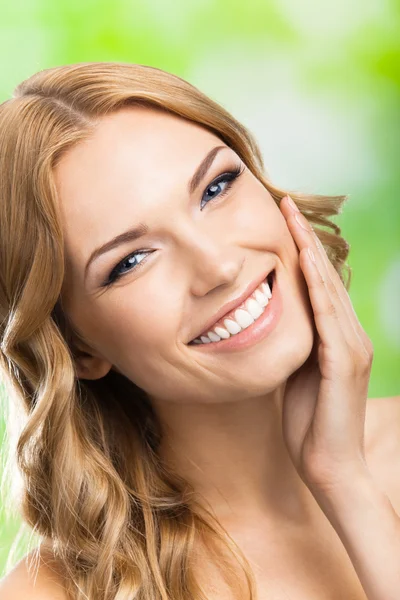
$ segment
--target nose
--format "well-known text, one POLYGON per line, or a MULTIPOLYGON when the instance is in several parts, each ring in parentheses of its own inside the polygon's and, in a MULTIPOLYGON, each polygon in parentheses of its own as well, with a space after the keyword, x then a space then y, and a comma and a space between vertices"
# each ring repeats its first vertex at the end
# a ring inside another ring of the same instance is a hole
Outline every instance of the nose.
POLYGON ((214 289, 224 285, 232 285, 236 281, 241 270, 245 259, 242 248, 228 247, 221 242, 223 236, 216 242, 209 237, 201 236, 190 242, 190 251, 187 247, 187 257, 189 258, 192 275, 191 282, 191 291, 194 296, 204 296, 214 289))

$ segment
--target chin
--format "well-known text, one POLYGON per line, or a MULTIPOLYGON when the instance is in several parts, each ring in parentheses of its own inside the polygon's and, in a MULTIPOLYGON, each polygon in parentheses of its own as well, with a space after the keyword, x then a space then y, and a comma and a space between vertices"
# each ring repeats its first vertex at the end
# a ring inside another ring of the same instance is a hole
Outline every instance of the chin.
POLYGON ((296 371, 301 368, 310 356, 313 348, 316 333, 315 326, 306 318, 302 327, 297 327, 295 332, 285 335, 281 334, 280 339, 273 350, 268 351, 256 361, 252 362, 252 366, 246 365, 247 370, 246 377, 247 382, 246 389, 251 393, 260 394, 270 393, 286 382, 289 377, 296 371))
POLYGON ((302 332, 297 335, 293 340, 293 344, 289 347, 287 347, 287 363, 291 363, 288 369, 288 377, 297 370, 301 368, 310 356, 313 348, 316 334, 315 326, 308 320, 307 320, 302 332))

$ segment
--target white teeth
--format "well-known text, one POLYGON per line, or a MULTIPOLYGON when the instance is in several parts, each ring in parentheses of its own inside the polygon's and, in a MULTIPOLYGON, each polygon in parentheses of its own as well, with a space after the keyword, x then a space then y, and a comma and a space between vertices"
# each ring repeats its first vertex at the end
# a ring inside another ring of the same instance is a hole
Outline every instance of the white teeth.
POLYGON ((217 335, 224 339, 228 339, 230 336, 229 332, 225 329, 221 327, 216 327, 215 330, 214 330, 217 335))
POLYGON ((246 301, 245 305, 247 310, 254 319, 257 319, 264 311, 263 307, 255 300, 255 299, 251 298, 246 301))
POLYGON ((260 286, 256 289, 254 293, 245 303, 246 310, 242 308, 235 311, 234 316, 235 320, 228 318, 223 321, 225 328, 218 326, 212 330, 207 332, 207 336, 203 335, 193 341, 194 344, 206 344, 218 342, 222 339, 227 339, 250 326, 253 322, 261 316, 269 302, 269 300, 272 296, 271 288, 267 282, 262 282, 260 286))
POLYGON ((269 299, 272 297, 272 293, 268 283, 267 282, 263 282, 261 286, 263 291, 265 294, 269 299))
POLYGON ((208 331, 210 332, 207 332, 207 336, 209 337, 212 342, 217 342, 221 340, 221 337, 212 331, 208 331))
POLYGON ((224 322, 224 324, 226 328, 230 334, 235 334, 240 332, 242 328, 241 328, 239 324, 234 321, 230 319, 225 319, 224 322))
POLYGON ((267 305, 268 305, 269 300, 267 296, 263 294, 260 290, 257 289, 255 293, 255 298, 259 304, 263 307, 264 307, 267 305))
POLYGON ((239 309, 235 311, 235 318, 238 323, 241 327, 243 329, 244 329, 250 326, 254 321, 254 319, 247 311, 242 309, 239 309))

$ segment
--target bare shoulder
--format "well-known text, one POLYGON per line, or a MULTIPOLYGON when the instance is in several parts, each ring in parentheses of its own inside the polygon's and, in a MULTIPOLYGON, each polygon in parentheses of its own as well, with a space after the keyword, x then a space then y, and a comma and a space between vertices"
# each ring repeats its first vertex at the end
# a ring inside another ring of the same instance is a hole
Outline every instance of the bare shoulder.
POLYGON ((400 395, 388 397, 376 398, 368 398, 365 425, 365 443, 367 463, 375 480, 389 498, 398 514, 400 514, 400 395))
POLYGON ((61 570, 54 559, 50 550, 43 545, 39 550, 35 550, 28 554, 15 565, 13 569, 0 580, 0 594, 1 600, 25 600, 28 598, 31 600, 69 600, 63 584, 63 578, 61 570))

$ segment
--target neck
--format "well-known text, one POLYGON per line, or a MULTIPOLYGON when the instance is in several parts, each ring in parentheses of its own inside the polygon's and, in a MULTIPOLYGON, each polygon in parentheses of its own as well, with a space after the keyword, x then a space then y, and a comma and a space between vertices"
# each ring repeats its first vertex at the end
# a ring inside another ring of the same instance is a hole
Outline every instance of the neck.
POLYGON ((311 508, 315 503, 310 492, 298 474, 289 456, 282 434, 282 402, 285 384, 266 396, 246 399, 240 402, 225 403, 179 403, 151 400, 163 426, 164 436, 158 453, 163 461, 179 475, 185 478, 211 509, 220 522, 229 523, 258 520, 306 522, 309 517, 311 508))

